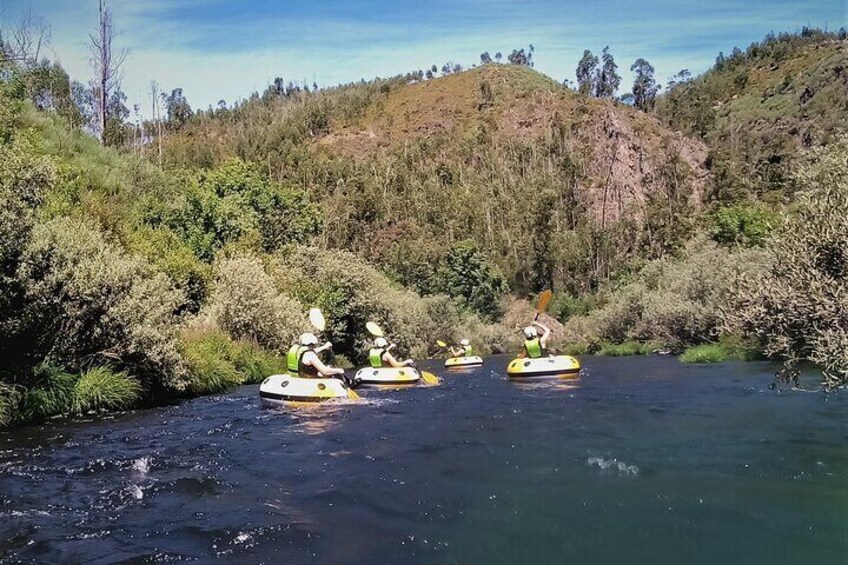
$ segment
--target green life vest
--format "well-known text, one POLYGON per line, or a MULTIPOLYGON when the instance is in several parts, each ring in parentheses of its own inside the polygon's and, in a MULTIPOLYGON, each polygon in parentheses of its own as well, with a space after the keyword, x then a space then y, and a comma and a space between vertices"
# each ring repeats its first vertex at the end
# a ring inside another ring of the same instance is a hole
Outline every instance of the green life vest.
POLYGON ((469 345, 465 346, 463 346, 464 357, 465 355, 467 357, 472 355, 472 347, 469 345))
POLYGON ((368 358, 372 368, 379 368, 383 367, 383 360, 382 358, 385 351, 381 348, 372 348, 369 352, 368 358))
POLYGON ((289 349, 287 355, 287 368, 291 375, 297 375, 299 371, 300 360, 303 354, 311 348, 297 344, 293 344, 289 349))
POLYGON ((531 358, 538 358, 542 357, 543 348, 539 337, 529 340, 525 340, 524 345, 527 355, 531 358))

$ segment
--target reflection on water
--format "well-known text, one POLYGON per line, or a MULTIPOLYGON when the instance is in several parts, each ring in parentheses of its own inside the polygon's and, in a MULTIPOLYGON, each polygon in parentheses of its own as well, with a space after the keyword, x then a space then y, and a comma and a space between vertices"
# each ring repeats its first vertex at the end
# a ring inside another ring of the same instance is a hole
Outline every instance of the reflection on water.
POLYGON ((161 409, 122 414, 108 421, 53 424, 0 433, 0 561, 46 562, 207 560, 286 562, 494 563, 627 562, 692 563, 844 563, 847 461, 844 395, 798 394, 768 390, 774 369, 763 363, 684 367, 671 358, 622 359, 586 358, 581 379, 510 383, 503 374, 507 358, 490 359, 484 367, 458 373, 434 370, 444 377, 442 386, 360 391, 364 399, 285 411, 259 409, 257 386, 161 409))

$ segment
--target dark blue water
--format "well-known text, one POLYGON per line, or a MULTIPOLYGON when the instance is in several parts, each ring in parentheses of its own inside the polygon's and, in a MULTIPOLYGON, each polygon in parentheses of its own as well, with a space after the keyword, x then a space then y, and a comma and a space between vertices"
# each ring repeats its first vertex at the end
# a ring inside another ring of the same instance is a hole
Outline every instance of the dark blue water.
POLYGON ((447 376, 442 387, 370 392, 367 404, 288 413, 259 410, 256 386, 160 409, 125 414, 103 421, 54 424, 0 433, 0 560, 10 562, 96 562, 185 560, 282 563, 684 563, 848 563, 848 414, 845 394, 797 393, 768 390, 774 369, 766 364, 682 365, 672 358, 584 358, 586 373, 578 384, 520 385, 508 382, 502 374, 507 358, 492 359, 481 369, 447 376))

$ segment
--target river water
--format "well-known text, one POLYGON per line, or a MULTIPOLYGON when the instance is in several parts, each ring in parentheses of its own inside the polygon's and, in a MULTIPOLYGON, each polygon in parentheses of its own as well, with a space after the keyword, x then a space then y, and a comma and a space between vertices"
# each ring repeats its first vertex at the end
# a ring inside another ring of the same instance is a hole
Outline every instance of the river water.
POLYGON ((93 562, 195 560, 203 562, 328 563, 675 563, 848 563, 848 425, 845 394, 770 391, 774 368, 762 363, 685 366, 670 358, 585 358, 583 376, 577 383, 513 384, 504 378, 502 356, 471 372, 446 374, 442 387, 366 392, 367 403, 285 413, 258 408, 258 386, 162 408, 121 414, 105 420, 55 423, 0 433, 0 562, 93 562))

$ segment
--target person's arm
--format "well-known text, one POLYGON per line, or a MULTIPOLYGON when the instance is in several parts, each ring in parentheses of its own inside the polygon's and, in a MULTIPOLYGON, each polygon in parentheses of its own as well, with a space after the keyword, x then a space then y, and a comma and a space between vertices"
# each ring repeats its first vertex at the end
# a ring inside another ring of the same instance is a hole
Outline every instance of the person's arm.
POLYGON ((550 337, 551 331, 548 327, 541 323, 537 321, 533 324, 544 331, 540 339, 540 343, 543 348, 547 348, 547 342, 550 337))
POLYGON ((326 376, 342 374, 344 373, 344 369, 331 367, 323 363, 315 352, 313 351, 305 354, 303 360, 304 364, 310 365, 318 370, 322 375, 326 376))
POLYGON ((400 368, 412 365, 414 361, 410 360, 407 360, 403 362, 398 361, 392 354, 387 351, 384 354, 384 358, 392 367, 396 368, 400 368))
POLYGON ((451 346, 450 349, 451 354, 455 357, 459 357, 464 355, 464 349, 457 349, 453 346, 451 346))
POLYGON ((328 350, 332 348, 332 342, 328 341, 321 346, 315 349, 314 350, 315 353, 320 353, 324 351, 328 350))

